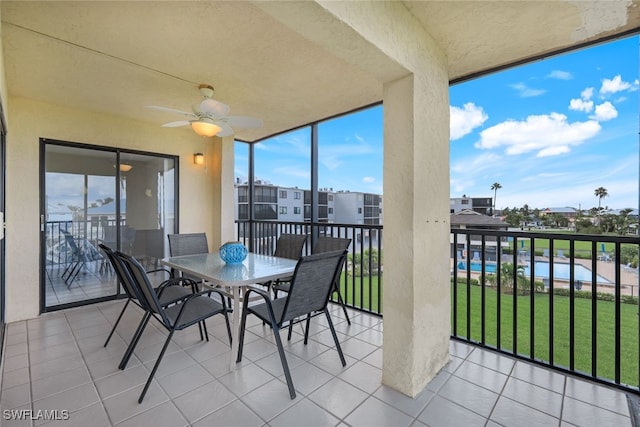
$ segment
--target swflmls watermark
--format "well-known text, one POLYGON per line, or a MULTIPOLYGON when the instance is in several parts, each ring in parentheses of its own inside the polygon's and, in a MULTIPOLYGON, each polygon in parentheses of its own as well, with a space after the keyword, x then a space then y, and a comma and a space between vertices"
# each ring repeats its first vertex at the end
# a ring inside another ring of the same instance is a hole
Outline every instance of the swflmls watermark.
POLYGON ((11 410, 3 410, 2 414, 3 420, 43 420, 47 421, 60 420, 67 420, 70 418, 69 411, 65 409, 61 410, 47 410, 13 409, 11 410))

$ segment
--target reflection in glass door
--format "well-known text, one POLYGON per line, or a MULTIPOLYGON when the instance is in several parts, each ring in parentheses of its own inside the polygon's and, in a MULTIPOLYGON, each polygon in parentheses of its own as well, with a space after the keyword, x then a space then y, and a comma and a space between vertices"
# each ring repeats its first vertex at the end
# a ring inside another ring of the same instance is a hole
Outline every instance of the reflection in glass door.
POLYGON ((42 140, 42 151, 44 166, 42 212, 42 250, 43 266, 41 307, 45 311, 115 298, 122 292, 109 263, 98 246, 103 244, 136 256, 143 263, 156 265, 159 259, 165 256, 166 234, 174 232, 174 174, 175 158, 128 152, 106 148, 42 140))

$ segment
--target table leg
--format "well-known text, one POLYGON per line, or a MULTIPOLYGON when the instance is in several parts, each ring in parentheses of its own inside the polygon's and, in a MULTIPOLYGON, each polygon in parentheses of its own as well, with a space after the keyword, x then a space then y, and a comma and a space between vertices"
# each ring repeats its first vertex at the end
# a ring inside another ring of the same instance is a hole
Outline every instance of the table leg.
POLYGON ((243 293, 244 287, 234 286, 232 288, 233 295, 234 307, 232 315, 233 324, 232 329, 232 339, 230 359, 230 369, 231 371, 235 370, 236 365, 236 361, 239 345, 239 335, 240 321, 241 309, 242 309, 240 301, 241 296, 243 293))

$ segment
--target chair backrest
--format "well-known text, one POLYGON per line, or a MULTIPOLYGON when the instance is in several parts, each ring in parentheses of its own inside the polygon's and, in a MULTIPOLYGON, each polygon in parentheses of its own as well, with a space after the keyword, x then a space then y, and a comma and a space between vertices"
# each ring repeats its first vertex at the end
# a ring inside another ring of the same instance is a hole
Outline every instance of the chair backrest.
POLYGON ((296 266, 293 278, 287 295, 287 299, 280 322, 285 322, 316 311, 324 310, 328 303, 335 282, 348 251, 342 250, 314 254, 300 258, 296 266))
POLYGON ((277 257, 299 260, 302 255, 303 248, 308 236, 300 234, 281 234, 277 242, 275 251, 273 255, 277 257))
POLYGON ((103 229, 103 240, 109 242, 113 242, 114 246, 117 241, 117 229, 116 225, 105 225, 103 229))
POLYGON ((65 230, 61 230, 64 236, 66 242, 72 251, 74 255, 78 254, 80 251, 79 247, 78 247, 74 237, 67 231, 65 230))
POLYGON ((348 238, 328 237, 324 236, 318 238, 316 243, 313 249, 313 253, 319 253, 335 251, 342 250, 347 250, 351 243, 352 239, 348 238))
POLYGON ((159 301, 157 293, 153 287, 143 266, 133 257, 117 250, 115 253, 116 258, 121 261, 126 270, 127 277, 131 280, 131 283, 139 297, 138 300, 144 309, 159 315, 161 319, 166 325, 171 325, 159 301))
POLYGON ((184 234, 168 234, 170 256, 175 256, 190 255, 208 253, 209 251, 206 234, 204 233, 186 233, 184 234))
POLYGON ((137 291, 131 282, 131 278, 129 277, 125 267, 120 259, 116 255, 114 251, 105 244, 100 243, 99 246, 101 250, 105 253, 113 268, 119 281, 122 285, 125 292, 129 298, 139 300, 139 296, 137 291))

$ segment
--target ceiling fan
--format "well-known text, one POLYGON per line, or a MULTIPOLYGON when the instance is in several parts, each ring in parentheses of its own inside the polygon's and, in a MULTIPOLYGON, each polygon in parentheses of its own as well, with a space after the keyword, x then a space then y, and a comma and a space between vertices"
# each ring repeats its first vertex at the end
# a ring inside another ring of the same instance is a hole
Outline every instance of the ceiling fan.
POLYGON ((193 112, 187 112, 165 107, 155 106, 148 106, 148 108, 187 116, 188 120, 183 120, 166 123, 161 126, 166 127, 177 127, 191 125, 192 128, 198 135, 210 137, 215 135, 222 137, 234 134, 234 128, 258 128, 262 127, 263 121, 259 119, 247 116, 229 116, 230 107, 223 103, 212 98, 215 89, 210 85, 204 84, 200 84, 198 88, 204 99, 200 103, 193 106, 193 112))

